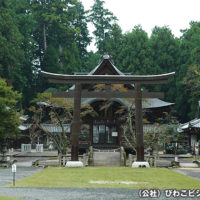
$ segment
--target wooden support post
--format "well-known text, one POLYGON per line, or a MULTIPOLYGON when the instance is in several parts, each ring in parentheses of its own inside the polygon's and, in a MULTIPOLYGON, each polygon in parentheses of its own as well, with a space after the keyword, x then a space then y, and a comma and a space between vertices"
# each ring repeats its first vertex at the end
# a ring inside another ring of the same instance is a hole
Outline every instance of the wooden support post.
POLYGON ((137 83, 135 85, 136 96, 135 99, 135 106, 136 118, 135 122, 136 126, 136 136, 137 148, 136 146, 137 154, 137 161, 144 161, 144 152, 143 135, 143 125, 142 108, 142 96, 141 85, 137 83))
POLYGON ((76 83, 75 85, 74 100, 73 120, 72 125, 72 141, 71 156, 71 160, 74 161, 78 161, 78 154, 79 148, 78 150, 79 142, 80 124, 80 120, 81 102, 81 85, 80 83, 76 83))

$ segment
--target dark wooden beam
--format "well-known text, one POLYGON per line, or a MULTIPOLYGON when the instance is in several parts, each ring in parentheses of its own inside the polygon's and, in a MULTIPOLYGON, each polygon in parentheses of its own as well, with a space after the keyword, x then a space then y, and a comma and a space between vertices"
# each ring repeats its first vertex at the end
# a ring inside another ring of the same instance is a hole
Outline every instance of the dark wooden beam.
POLYGON ((135 84, 136 97, 135 100, 135 111, 136 115, 135 118, 136 135, 136 139, 137 147, 136 145, 137 153, 137 161, 144 161, 144 152, 143 135, 143 125, 142 108, 142 96, 141 85, 139 84, 135 84))
MULTIPOLYGON (((135 98, 136 96, 136 92, 134 91, 124 92, 110 91, 92 92, 82 90, 81 98, 109 98, 107 99, 114 98, 135 98)), ((151 92, 143 91, 142 94, 142 98, 164 98, 164 93, 160 92, 151 92)), ((67 92, 53 92, 52 95, 53 97, 58 98, 73 98, 74 96, 74 91, 71 91, 67 92)))
MULTIPOLYGON (((111 80, 106 78, 104 81, 104 79, 100 80, 102 79, 96 80, 95 79, 81 80, 79 82, 82 84, 111 84, 109 83, 116 84, 129 84, 133 83, 148 84, 165 84, 169 81, 167 80, 150 80, 152 81, 148 80, 144 81, 140 80, 129 80, 123 79, 119 80, 115 79, 111 79, 111 80)), ((77 80, 66 80, 62 79, 64 80, 49 78, 48 79, 50 83, 62 84, 66 84, 70 83, 75 84, 73 83, 77 82, 77 80)))
POLYGON ((77 83, 75 85, 74 100, 74 104, 73 117, 71 139, 72 139, 71 156, 71 160, 74 161, 78 161, 79 142, 80 126, 80 117, 81 95, 81 84, 77 83))
POLYGON ((100 83, 111 84, 109 83, 116 84, 114 83, 121 84, 130 84, 134 83, 149 84, 160 84, 167 83, 168 79, 174 76, 175 72, 170 73, 166 74, 154 75, 135 75, 137 76, 129 75, 125 76, 117 75, 67 75, 57 74, 41 71, 42 75, 47 78, 48 78, 49 81, 53 83, 59 83, 63 84, 68 83, 75 83, 77 82, 85 84, 91 84, 100 83))

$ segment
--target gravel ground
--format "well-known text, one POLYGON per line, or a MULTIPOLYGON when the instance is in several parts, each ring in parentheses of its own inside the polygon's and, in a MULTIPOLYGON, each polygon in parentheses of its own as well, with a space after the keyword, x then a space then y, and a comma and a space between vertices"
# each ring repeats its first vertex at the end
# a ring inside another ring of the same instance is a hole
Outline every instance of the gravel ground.
POLYGON ((173 169, 176 171, 187 176, 189 176, 196 179, 200 180, 200 168, 180 168, 176 169, 173 169))
MULTIPOLYGON (((118 189, 105 189, 101 188, 89 189, 61 188, 0 188, 0 195, 4 195, 5 196, 21 198, 25 200, 138 200, 142 198, 140 196, 139 198, 138 190, 118 189)), ((162 200, 166 199, 171 200, 179 199, 183 199, 187 200, 191 199, 196 200, 200 198, 180 198, 182 197, 174 198, 175 197, 166 198, 162 190, 162 193, 160 197, 161 198, 152 198, 162 200)), ((151 198, 143 198, 146 199, 153 199, 151 198)))
POLYGON ((110 189, 112 190, 106 189, 81 189, 61 188, 10 188, 0 188, 0 194, 3 195, 9 196, 12 194, 13 197, 19 197, 25 200, 77 200, 99 200, 130 199, 136 199, 138 195, 137 191, 127 190, 118 190, 110 189))
MULTIPOLYGON (((17 167, 16 178, 16 180, 19 180, 31 175, 42 170, 42 168, 30 167, 17 167)), ((13 181, 13 174, 11 170, 11 168, 8 168, 0 170, 0 186, 6 185, 7 184, 11 184, 13 181)))

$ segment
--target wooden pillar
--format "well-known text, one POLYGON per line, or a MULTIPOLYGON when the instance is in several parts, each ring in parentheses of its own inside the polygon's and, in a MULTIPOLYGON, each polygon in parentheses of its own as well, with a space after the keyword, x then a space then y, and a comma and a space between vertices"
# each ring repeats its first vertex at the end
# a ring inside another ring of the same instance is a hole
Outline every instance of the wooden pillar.
POLYGON ((137 161, 144 161, 144 152, 143 135, 143 125, 142 108, 142 96, 141 85, 137 83, 135 85, 136 98, 135 96, 135 107, 136 117, 135 115, 136 121, 135 120, 136 126, 136 136, 137 148, 136 146, 137 154, 137 161))
POLYGON ((78 161, 78 154, 79 148, 78 150, 79 143, 80 125, 80 120, 81 102, 81 85, 80 83, 76 83, 75 85, 74 98, 74 107, 73 114, 72 131, 72 141, 71 156, 71 160, 74 161, 78 161))
POLYGON ((90 125, 90 144, 88 145, 92 146, 93 142, 93 121, 91 121, 89 125, 90 125))
POLYGON ((118 124, 120 124, 119 122, 116 126, 116 131, 117 129, 118 135, 117 139, 118 145, 122 146, 121 145, 121 126, 118 124))

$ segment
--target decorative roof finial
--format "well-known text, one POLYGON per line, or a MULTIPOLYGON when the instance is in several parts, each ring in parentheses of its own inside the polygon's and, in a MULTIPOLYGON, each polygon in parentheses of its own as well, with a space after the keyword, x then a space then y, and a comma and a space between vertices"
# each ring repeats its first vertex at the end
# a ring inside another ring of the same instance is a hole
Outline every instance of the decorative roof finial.
POLYGON ((106 52, 103 56, 103 59, 110 59, 110 57, 106 52))

